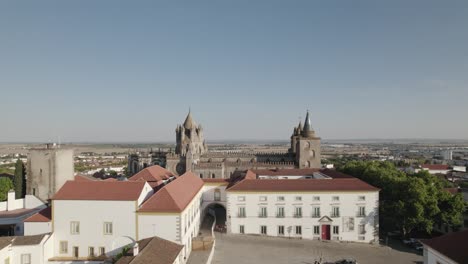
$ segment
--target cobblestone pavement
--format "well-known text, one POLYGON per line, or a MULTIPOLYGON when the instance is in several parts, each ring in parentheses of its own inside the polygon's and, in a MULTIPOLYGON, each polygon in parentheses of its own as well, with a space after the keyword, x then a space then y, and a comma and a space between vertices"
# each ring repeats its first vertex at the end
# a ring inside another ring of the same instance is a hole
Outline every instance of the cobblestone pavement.
POLYGON ((423 256, 413 251, 402 248, 398 250, 383 246, 355 243, 324 242, 318 241, 252 236, 246 236, 216 233, 216 244, 213 264, 236 264, 253 263, 284 264, 312 264, 322 256, 323 261, 334 261, 344 258, 353 258, 357 260, 359 264, 402 263, 422 264, 423 256))

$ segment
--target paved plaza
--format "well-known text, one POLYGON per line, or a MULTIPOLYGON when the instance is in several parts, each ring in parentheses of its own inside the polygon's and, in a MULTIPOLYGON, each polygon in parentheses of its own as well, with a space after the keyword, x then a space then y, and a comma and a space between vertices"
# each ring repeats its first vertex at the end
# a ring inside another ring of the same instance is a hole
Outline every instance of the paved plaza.
POLYGON ((244 236, 216 233, 216 244, 213 264, 237 264, 248 263, 291 264, 313 264, 315 260, 319 260, 321 255, 324 261, 335 261, 342 258, 353 258, 357 260, 359 264, 400 263, 406 263, 417 264, 422 263, 423 257, 419 254, 403 247, 399 247, 399 250, 376 245, 353 243, 325 242, 306 240, 252 236, 244 236))

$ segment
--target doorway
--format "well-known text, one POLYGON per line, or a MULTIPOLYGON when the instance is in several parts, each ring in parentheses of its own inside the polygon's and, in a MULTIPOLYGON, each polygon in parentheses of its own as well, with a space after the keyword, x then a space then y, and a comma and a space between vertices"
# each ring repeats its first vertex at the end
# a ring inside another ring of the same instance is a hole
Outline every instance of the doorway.
POLYGON ((330 225, 322 225, 322 232, 321 236, 322 240, 330 240, 330 225))

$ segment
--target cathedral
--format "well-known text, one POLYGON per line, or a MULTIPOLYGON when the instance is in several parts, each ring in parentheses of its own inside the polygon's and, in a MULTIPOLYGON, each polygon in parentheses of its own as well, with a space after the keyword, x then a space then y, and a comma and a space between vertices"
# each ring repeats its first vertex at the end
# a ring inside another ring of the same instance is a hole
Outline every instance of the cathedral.
POLYGON ((176 127, 176 144, 175 151, 163 152, 155 152, 151 151, 147 156, 143 156, 136 154, 129 154, 128 167, 130 176, 149 166, 154 165, 160 165, 165 167, 174 174, 181 175, 189 170, 201 178, 228 178, 237 171, 245 171, 249 169, 277 169, 308 168, 321 168, 320 138, 316 136, 315 131, 313 130, 308 111, 304 123, 299 122, 298 126, 294 128, 290 140, 290 147, 288 152, 282 153, 231 152, 210 152, 204 139, 202 126, 195 122, 190 111, 189 112, 184 122, 176 127))

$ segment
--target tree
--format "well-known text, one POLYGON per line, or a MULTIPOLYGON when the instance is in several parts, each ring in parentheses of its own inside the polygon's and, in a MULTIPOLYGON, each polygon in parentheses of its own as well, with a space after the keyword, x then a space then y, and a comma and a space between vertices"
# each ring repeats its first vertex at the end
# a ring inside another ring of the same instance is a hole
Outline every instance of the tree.
POLYGON ((24 164, 19 158, 16 162, 15 167, 15 171, 13 183, 14 184, 15 192, 16 199, 24 198, 26 191, 26 177, 25 179, 26 173, 24 164))
POLYGON ((456 225, 460 224, 464 206, 463 201, 460 194, 452 195, 444 189, 451 185, 445 181, 425 171, 414 174, 407 174, 397 169, 394 164, 389 162, 369 161, 351 161, 342 166, 338 167, 338 170, 358 178, 372 185, 381 189, 380 194, 380 204, 379 211, 382 229, 387 231, 400 230, 404 236, 416 229, 430 233, 436 223, 452 225, 456 225))
POLYGON ((13 183, 9 178, 5 177, 0 177, 0 201, 4 201, 7 200, 8 195, 7 197, 9 191, 14 188, 13 183))

